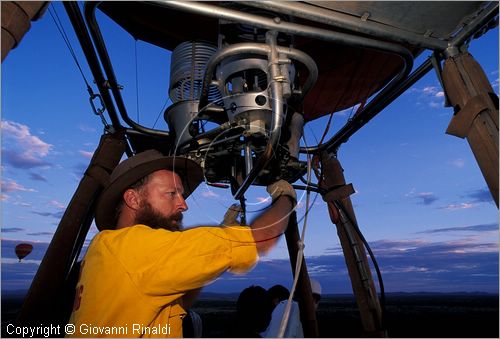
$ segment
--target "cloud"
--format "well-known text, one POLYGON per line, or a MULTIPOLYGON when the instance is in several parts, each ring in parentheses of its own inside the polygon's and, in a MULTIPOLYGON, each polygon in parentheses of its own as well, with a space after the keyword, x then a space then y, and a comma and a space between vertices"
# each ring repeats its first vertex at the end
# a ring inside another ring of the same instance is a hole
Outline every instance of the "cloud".
MULTIPOLYGON (((406 240, 381 240, 370 243, 381 270, 386 292, 457 292, 462 291, 469 292, 480 291, 494 293, 498 293, 498 243, 480 243, 463 240, 452 242, 435 242, 419 239, 410 239, 406 240)), ((275 284, 281 284, 287 287, 291 287, 292 275, 289 259, 269 259, 260 262, 252 271, 236 280, 233 275, 226 273, 215 283, 203 288, 208 292, 238 292, 256 282, 264 288, 268 288, 275 284)), ((353 293, 344 257, 338 250, 336 254, 317 256, 310 256, 305 258, 310 276, 319 281, 322 286, 324 293, 353 293)))
POLYGON ((452 211, 475 208, 480 204, 485 202, 490 203, 494 203, 493 199, 490 192, 487 188, 482 188, 484 189, 479 189, 470 191, 466 194, 461 197, 471 199, 471 201, 467 201, 438 207, 440 209, 452 211))
POLYGON ((51 236, 55 233, 51 232, 35 232, 33 233, 27 233, 27 235, 34 236, 44 236, 46 235, 51 236))
POLYGON ((4 194, 0 194, 0 201, 7 201, 9 198, 9 196, 4 194))
MULTIPOLYGON (((1 258, 1 261, 2 265, 6 265, 13 264, 15 265, 19 263, 19 260, 16 258, 1 258)), ((36 260, 23 258, 22 261, 23 265, 30 264, 40 265, 41 261, 42 260, 36 260)))
POLYGON ((465 196, 472 199, 472 203, 477 203, 488 202, 493 203, 493 199, 491 194, 488 188, 482 188, 484 189, 479 189, 472 191, 465 196))
POLYGON ((94 153, 92 152, 85 151, 81 150, 79 150, 79 153, 86 158, 90 159, 92 158, 94 153))
POLYGON ((64 210, 56 212, 40 212, 34 211, 31 213, 38 215, 46 217, 51 217, 59 219, 61 219, 64 213, 64 210))
POLYGON ((48 166, 51 164, 41 159, 48 155, 53 146, 53 145, 46 143, 36 136, 32 135, 28 126, 11 121, 1 121, 0 124, 6 148, 2 149, 3 156, 6 162, 14 167, 19 168, 26 169, 43 166, 48 166))
MULTIPOLYGON (((460 291, 471 292, 480 291, 494 293, 498 293, 498 239, 494 242, 477 242, 466 238, 455 241, 437 242, 423 239, 381 240, 371 242, 370 244, 382 271, 386 292, 456 292, 460 291)), ((215 282, 206 286, 203 290, 207 292, 238 293, 253 283, 268 288, 275 284, 281 284, 289 288, 293 279, 289 259, 271 259, 263 257, 253 270, 244 275, 236 276, 230 273, 225 273, 215 282)), ((33 243, 34 247, 33 252, 23 261, 25 265, 19 265, 13 249, 20 241, 2 239, 2 288, 10 290, 28 287, 47 248, 48 243, 33 243)), ((353 293, 343 254, 336 248, 337 253, 319 256, 309 256, 305 257, 310 276, 321 283, 324 293, 353 293)))
POLYGON ((430 205, 435 201, 439 199, 431 192, 420 192, 422 193, 417 193, 417 195, 413 198, 420 200, 419 204, 424 205, 430 205))
POLYGON ((66 207, 67 206, 63 204, 56 200, 50 200, 49 203, 50 206, 53 206, 60 209, 65 209, 66 207))
POLYGON ((420 88, 414 87, 410 89, 409 93, 415 93, 419 95, 417 99, 419 104, 423 104, 427 103, 428 106, 434 108, 440 108, 444 107, 444 103, 445 93, 439 88, 435 86, 425 86, 427 87, 420 88))
POLYGON ((13 233, 20 232, 25 230, 24 228, 12 227, 10 228, 1 228, 1 232, 4 233, 13 233))
POLYGON ((459 204, 452 204, 444 206, 439 207, 439 209, 445 209, 443 210, 453 211, 457 210, 474 208, 476 206, 475 204, 467 203, 461 203, 459 204))
POLYGON ((452 241, 434 242, 422 239, 408 240, 381 240, 373 242, 370 245, 374 252, 384 256, 403 256, 411 260, 419 261, 426 257, 443 255, 453 253, 474 253, 493 252, 498 255, 498 241, 494 242, 479 242, 470 238, 465 238, 452 241), (419 259, 421 255, 422 259, 419 259))
POLYGON ((2 153, 4 158, 6 162, 14 167, 24 169, 29 169, 37 167, 47 167, 51 165, 51 164, 38 158, 37 158, 30 154, 26 153, 19 153, 16 151, 3 149, 2 153))
POLYGON ((32 173, 28 173, 30 174, 30 178, 33 180, 47 182, 47 179, 43 176, 37 173, 36 173, 30 172, 32 173))
POLYGON ((475 225, 463 226, 444 228, 433 229, 419 232, 417 233, 422 233, 431 234, 435 233, 456 232, 473 231, 473 232, 496 231, 499 229, 498 223, 493 223, 491 224, 483 224, 475 225))
POLYGON ((9 179, 8 181, 3 181, 2 179, 1 188, 3 192, 6 192, 22 191, 29 192, 36 192, 36 190, 24 187, 13 180, 9 179))
POLYGON ((205 197, 206 198, 216 197, 220 197, 220 195, 216 193, 211 190, 209 190, 201 192, 201 196, 205 197))
POLYGON ((28 203, 22 202, 14 202, 14 205, 17 205, 25 207, 31 207, 32 205, 28 203))
POLYGON ((433 86, 426 86, 421 90, 423 93, 433 95, 433 96, 437 94, 435 93, 438 93, 438 88, 433 86))
POLYGON ((451 165, 458 168, 463 168, 465 164, 465 161, 463 159, 459 158, 457 159, 455 159, 450 162, 451 165))
POLYGON ((95 132, 97 131, 96 128, 92 127, 89 126, 84 124, 80 124, 78 127, 81 131, 86 132, 95 132))

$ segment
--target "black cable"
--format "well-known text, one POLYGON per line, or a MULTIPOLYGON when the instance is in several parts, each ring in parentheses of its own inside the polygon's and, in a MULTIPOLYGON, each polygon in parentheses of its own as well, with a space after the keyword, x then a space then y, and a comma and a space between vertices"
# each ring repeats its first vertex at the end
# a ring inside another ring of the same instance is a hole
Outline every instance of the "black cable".
POLYGON ((135 49, 135 72, 136 92, 136 106, 137 122, 140 123, 139 116, 139 101, 138 74, 138 66, 137 47, 137 39, 135 39, 135 45, 134 43, 135 49))
POLYGON ((51 2, 49 8, 48 6, 49 12, 57 28, 70 52, 70 53, 78 68, 83 78, 89 92, 92 96, 93 93, 89 83, 84 74, 79 62, 78 61, 76 57, 76 55, 73 48, 72 47, 68 37, 64 29, 60 19, 54 6, 51 2))
POLYGON ((170 98, 167 97, 166 101, 165 99, 165 102, 160 110, 154 123, 152 128, 155 128, 156 124, 159 119, 160 115, 161 117, 162 112, 164 112, 165 108, 166 107, 168 102, 169 102, 170 98))
POLYGON ((346 211, 343 205, 340 201, 336 200, 334 204, 337 209, 341 210, 348 220, 353 226, 354 229, 362 241, 366 248, 369 254, 373 264, 376 271, 379 284, 380 293, 381 315, 381 326, 384 331, 385 329, 385 316, 386 310, 385 306, 386 302, 385 297, 385 291, 382 276, 378 264, 374 255, 368 243, 359 228, 357 224, 351 219, 349 215, 346 211))
POLYGON ((304 177, 303 176, 299 177, 299 180, 306 185, 309 186, 317 188, 319 188, 319 185, 315 183, 310 182, 308 183, 306 179, 302 178, 304 177))

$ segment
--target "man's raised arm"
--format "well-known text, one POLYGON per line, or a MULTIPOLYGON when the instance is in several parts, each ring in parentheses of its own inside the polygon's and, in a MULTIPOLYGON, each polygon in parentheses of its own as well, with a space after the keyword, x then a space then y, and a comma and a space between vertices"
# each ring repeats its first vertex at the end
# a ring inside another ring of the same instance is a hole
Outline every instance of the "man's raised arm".
POLYGON ((296 204, 296 193, 292 186, 284 180, 280 180, 268 186, 267 189, 273 200, 272 206, 251 223, 252 233, 256 244, 257 250, 259 254, 265 254, 275 245, 278 240, 280 235, 284 233, 287 228, 289 222, 289 218, 296 204))

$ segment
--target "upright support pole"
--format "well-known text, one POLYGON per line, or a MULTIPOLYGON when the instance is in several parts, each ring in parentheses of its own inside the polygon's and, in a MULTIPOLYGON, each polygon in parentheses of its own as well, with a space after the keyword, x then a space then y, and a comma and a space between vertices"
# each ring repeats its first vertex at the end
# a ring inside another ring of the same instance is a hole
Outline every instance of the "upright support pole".
POLYGON ((1 26, 2 30, 1 35, 1 57, 2 63, 10 51, 18 45, 23 37, 30 28, 31 26, 31 21, 35 21, 42 17, 50 2, 46 1, 1 1, 1 26))
POLYGON ((354 192, 352 185, 346 185, 343 170, 337 158, 329 155, 327 152, 322 152, 320 158, 323 176, 319 183, 320 187, 328 192, 322 196, 327 203, 331 219, 336 225, 338 234, 347 266, 353 290, 360 313, 361 321, 365 332, 364 335, 375 337, 381 337, 386 334, 382 326, 382 313, 380 305, 369 266, 365 248, 361 239, 353 227, 356 220, 351 201, 349 195, 354 192), (349 221, 344 220, 334 204, 338 200, 343 207, 349 221))
MULTIPOLYGON (((305 337, 318 337, 319 335, 316 317, 316 313, 313 296, 305 259, 304 257, 299 274, 299 279, 297 285, 296 293, 299 305, 301 320, 305 337)), ((285 233, 285 234, 293 275, 298 274, 295 272, 300 239, 297 222, 296 212, 293 211, 289 219, 289 224, 285 233)))
POLYGON ((443 78, 444 88, 450 102, 455 109, 455 113, 448 127, 446 133, 462 138, 466 138, 476 159, 497 207, 499 207, 499 119, 498 98, 480 65, 474 59, 469 53, 463 52, 449 57, 444 63, 443 78))
POLYGON ((68 303, 72 304, 73 300, 61 300, 63 292, 66 288, 65 284, 68 278, 73 263, 78 256, 94 215, 95 203, 102 189, 108 180, 110 174, 119 162, 125 150, 126 143, 122 133, 103 135, 86 171, 62 218, 44 257, 30 287, 22 308, 17 320, 20 325, 56 325, 64 323, 66 316, 64 312, 68 303))

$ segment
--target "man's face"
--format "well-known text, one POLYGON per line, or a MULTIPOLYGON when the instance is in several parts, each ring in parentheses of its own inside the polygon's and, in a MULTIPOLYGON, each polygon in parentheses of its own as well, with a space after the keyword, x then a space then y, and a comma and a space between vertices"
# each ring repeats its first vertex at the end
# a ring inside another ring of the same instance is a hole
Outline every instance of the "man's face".
POLYGON ((188 209, 187 205, 183 197, 183 187, 181 179, 176 173, 165 170, 160 170, 152 173, 150 178, 146 184, 140 191, 141 199, 140 205, 135 218, 135 224, 144 224, 154 228, 161 228, 174 231, 182 229, 182 213, 188 209))

